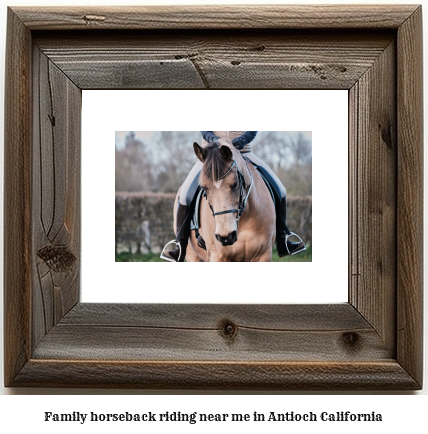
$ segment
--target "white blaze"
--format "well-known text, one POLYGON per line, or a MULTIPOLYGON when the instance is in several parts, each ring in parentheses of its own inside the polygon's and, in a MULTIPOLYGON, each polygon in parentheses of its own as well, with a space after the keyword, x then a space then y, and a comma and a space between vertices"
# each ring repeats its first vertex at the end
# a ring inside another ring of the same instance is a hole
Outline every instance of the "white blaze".
POLYGON ((223 180, 221 179, 218 180, 213 182, 214 186, 219 190, 223 180))

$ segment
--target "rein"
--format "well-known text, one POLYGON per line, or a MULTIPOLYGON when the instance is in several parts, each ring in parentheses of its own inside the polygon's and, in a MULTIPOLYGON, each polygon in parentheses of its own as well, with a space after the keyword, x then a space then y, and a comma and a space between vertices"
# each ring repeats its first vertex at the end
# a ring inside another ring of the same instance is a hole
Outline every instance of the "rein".
MULTIPOLYGON (((238 181, 240 189, 240 194, 238 208, 228 210, 219 212, 216 213, 210 203, 208 202, 210 208, 213 216, 221 215, 229 213, 237 213, 236 221, 238 225, 242 214, 244 212, 247 201, 253 185, 253 179, 250 170, 248 169, 248 165, 246 161, 245 161, 249 175, 250 175, 251 181, 246 194, 245 193, 245 189, 247 189, 247 185, 244 176, 237 166, 236 160, 235 160, 228 170, 220 177, 216 180, 220 180, 224 178, 232 171, 233 167, 237 167, 237 171, 238 181)), ((205 190, 202 195, 208 200, 205 190)))

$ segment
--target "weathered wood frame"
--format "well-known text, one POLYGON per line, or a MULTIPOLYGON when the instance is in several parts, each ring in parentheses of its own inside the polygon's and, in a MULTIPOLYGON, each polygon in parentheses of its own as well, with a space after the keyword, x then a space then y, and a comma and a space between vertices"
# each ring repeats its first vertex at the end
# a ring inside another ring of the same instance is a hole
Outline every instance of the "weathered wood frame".
POLYGON ((267 389, 417 389, 422 387, 422 224, 423 214, 422 31, 420 6, 366 6, 298 6, 86 8, 14 8, 8 10, 6 81, 5 170, 5 385, 10 386, 267 389), (79 302, 80 214, 80 125, 82 89, 98 88, 205 89, 349 89, 349 302, 335 305, 110 305, 88 304, 79 302))

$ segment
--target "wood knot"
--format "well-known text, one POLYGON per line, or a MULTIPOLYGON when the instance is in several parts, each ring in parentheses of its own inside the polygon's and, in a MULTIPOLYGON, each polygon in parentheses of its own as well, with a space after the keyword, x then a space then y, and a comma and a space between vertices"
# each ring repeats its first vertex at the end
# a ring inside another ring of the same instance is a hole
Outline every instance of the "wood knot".
POLYGON ((178 60, 186 59, 190 59, 190 60, 198 56, 198 54, 196 53, 191 53, 189 54, 179 54, 174 56, 175 59, 178 60))
POLYGON ((380 132, 382 140, 386 144, 389 149, 393 148, 392 130, 392 126, 389 122, 385 124, 387 125, 378 124, 378 128, 380 132))
POLYGON ((222 337, 226 339, 231 340, 235 338, 238 332, 238 328, 235 324, 228 320, 224 320, 220 322, 219 326, 219 330, 222 337))
POLYGON ((106 18, 105 16, 93 15, 85 15, 83 18, 86 23, 88 24, 91 22, 102 22, 106 20, 106 18))
POLYGON ((60 272, 64 272, 68 270, 72 267, 76 260, 75 256, 68 248, 59 246, 45 246, 37 251, 37 256, 41 258, 52 271, 60 272))
POLYGON ((353 332, 344 332, 341 337, 341 341, 343 345, 347 350, 351 350, 352 351, 357 350, 360 346, 361 342, 361 338, 360 337, 357 333, 353 332))

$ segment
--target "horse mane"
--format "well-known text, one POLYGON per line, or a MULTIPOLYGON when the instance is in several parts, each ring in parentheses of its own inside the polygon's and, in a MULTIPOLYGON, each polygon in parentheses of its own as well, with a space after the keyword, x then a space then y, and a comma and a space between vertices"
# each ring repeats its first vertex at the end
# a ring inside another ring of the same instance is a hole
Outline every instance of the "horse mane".
POLYGON ((231 161, 224 158, 221 154, 220 150, 222 145, 226 145, 231 149, 239 168, 241 162, 239 158, 237 158, 237 154, 240 154, 236 150, 225 141, 221 141, 215 140, 205 147, 205 151, 207 151, 202 170, 201 175, 202 176, 210 180, 216 180, 223 176, 231 166, 231 161))

